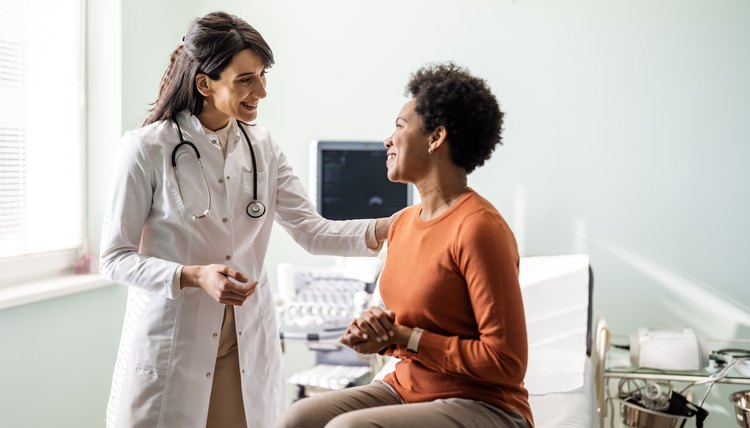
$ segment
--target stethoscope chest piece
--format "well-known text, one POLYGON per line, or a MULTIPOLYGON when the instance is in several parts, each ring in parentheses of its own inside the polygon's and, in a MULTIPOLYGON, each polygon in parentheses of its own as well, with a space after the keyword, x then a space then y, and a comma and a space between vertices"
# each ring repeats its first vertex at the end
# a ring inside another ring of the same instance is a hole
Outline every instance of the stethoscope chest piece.
POLYGON ((265 213, 266 209, 264 204, 259 201, 255 200, 247 205, 246 211, 249 216, 253 218, 257 218, 261 217, 265 213))

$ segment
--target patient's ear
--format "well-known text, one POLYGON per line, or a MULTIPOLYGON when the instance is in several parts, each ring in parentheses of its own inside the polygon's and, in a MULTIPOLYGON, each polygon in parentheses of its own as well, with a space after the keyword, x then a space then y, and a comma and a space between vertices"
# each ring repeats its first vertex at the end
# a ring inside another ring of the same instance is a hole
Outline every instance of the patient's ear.
POLYGON ((448 134, 447 130, 444 126, 440 125, 433 130, 430 135, 429 149, 430 153, 432 153, 439 149, 442 145, 446 143, 448 134))

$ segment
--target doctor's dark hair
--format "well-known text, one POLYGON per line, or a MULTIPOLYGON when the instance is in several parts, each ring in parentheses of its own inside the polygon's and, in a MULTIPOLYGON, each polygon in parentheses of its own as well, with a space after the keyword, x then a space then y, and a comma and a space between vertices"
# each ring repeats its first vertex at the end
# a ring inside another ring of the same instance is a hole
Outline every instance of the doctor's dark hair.
POLYGON ((422 120, 422 131, 431 132, 441 125, 446 127, 451 159, 455 164, 470 173, 488 160, 498 144, 502 144, 502 129, 504 113, 500 109, 497 100, 483 79, 470 75, 468 70, 453 63, 429 64, 416 71, 411 77, 406 88, 406 95, 415 99, 415 110, 422 120))
POLYGON ((144 122, 145 125, 161 120, 173 118, 181 110, 188 109, 194 116, 202 112, 204 97, 196 88, 195 78, 198 73, 202 73, 214 80, 218 80, 222 71, 228 66, 235 54, 245 49, 250 49, 261 57, 266 67, 269 68, 274 64, 273 53, 261 34, 241 18, 224 12, 213 12, 193 21, 187 34, 183 39, 183 43, 174 50, 170 57, 170 62, 161 80, 158 97, 144 122))

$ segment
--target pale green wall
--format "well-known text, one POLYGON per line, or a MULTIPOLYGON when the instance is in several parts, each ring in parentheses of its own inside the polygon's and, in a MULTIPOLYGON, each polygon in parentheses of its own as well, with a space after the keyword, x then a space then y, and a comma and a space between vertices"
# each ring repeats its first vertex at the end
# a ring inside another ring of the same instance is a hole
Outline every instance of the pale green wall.
MULTIPOLYGON (((750 115, 750 3, 740 0, 593 1, 429 0, 354 2, 345 0, 297 1, 166 1, 124 0, 119 21, 94 24, 89 16, 89 38, 108 33, 115 56, 104 56, 101 44, 89 77, 96 90, 88 105, 95 122, 89 124, 89 210, 91 238, 95 249, 108 173, 121 130, 137 127, 154 97, 169 54, 180 40, 192 18, 220 8, 241 15, 260 30, 274 50, 277 64, 269 74, 269 97, 261 105, 259 120, 283 147, 298 174, 307 178, 308 142, 314 139, 381 139, 390 133, 409 73, 426 61, 454 59, 488 80, 507 114, 505 141, 492 160, 470 177, 470 184, 498 207, 516 232, 523 254, 590 253, 596 279, 595 312, 604 315, 615 332, 628 333, 641 326, 689 326, 705 337, 750 336, 750 265, 745 261, 750 251, 750 208, 746 187, 750 180, 750 144, 746 124, 750 115)), ((121 286, 0 312, 0 367, 14 376, 2 379, 0 416, 30 414, 35 422, 18 426, 101 426, 124 302, 121 286), (44 327, 57 329, 62 341, 40 343, 35 336, 47 337, 44 327), (73 381, 83 362, 96 374, 73 381), (21 391, 34 391, 34 409, 53 409, 49 412, 34 411, 21 391), (39 359, 25 358, 26 348, 39 350, 39 359), (75 403, 70 414, 56 400, 75 403), (58 419, 58 412, 80 419, 58 419), (45 365, 66 370, 41 371, 45 365), (81 346, 85 337, 93 352, 81 346), (102 314, 95 323, 88 314, 102 314)), ((332 259, 308 256, 280 230, 275 231, 267 262, 273 280, 277 263, 330 264, 332 259)), ((725 399, 733 387, 716 387, 710 398, 710 427, 734 427, 725 399)), ((295 349, 286 366, 292 371, 310 364, 310 355, 295 349)))
POLYGON ((196 6, 197 0, 174 1, 123 0, 122 11, 122 125, 125 130, 132 129, 140 126, 151 103, 155 101, 160 80, 167 65, 170 54, 181 42, 190 22, 197 17, 196 6))
POLYGON ((123 299, 125 294, 125 287, 113 285, 107 288, 0 311, 0 426, 10 428, 88 428, 103 427, 110 382, 124 313, 123 299))

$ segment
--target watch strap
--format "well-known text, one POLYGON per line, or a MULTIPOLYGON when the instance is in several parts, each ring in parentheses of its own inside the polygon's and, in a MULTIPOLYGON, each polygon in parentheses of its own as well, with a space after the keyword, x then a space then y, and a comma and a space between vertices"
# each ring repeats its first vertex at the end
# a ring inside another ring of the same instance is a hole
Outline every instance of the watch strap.
POLYGON ((406 349, 414 354, 418 353, 418 348, 420 339, 423 332, 423 329, 416 327, 413 328, 408 341, 406 349))

